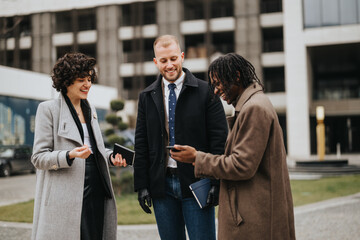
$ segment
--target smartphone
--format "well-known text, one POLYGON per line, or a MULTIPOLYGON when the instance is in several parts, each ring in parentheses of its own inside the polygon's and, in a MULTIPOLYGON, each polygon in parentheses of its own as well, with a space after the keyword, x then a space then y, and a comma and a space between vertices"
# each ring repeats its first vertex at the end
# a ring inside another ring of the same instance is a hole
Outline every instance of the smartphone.
POLYGON ((166 146, 166 147, 169 151, 172 150, 174 152, 179 152, 180 150, 174 148, 174 146, 166 146))

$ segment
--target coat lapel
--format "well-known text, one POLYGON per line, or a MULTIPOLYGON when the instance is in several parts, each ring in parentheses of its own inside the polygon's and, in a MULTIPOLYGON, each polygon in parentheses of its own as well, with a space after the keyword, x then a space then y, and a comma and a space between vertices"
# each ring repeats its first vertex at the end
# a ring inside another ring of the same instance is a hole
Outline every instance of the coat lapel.
POLYGON ((76 142, 80 144, 81 145, 83 145, 79 131, 74 120, 62 94, 61 93, 59 97, 61 100, 59 123, 58 135, 65 138, 76 142))
POLYGON ((249 100, 251 96, 257 92, 262 91, 263 91, 262 87, 257 83, 255 83, 247 87, 243 93, 240 97, 237 103, 236 104, 235 108, 235 112, 240 112, 244 104, 249 100))
POLYGON ((228 136, 225 150, 225 154, 230 154, 232 150, 232 144, 228 144, 228 143, 233 136, 233 135, 237 133, 237 129, 238 125, 235 124, 235 123, 244 104, 250 99, 252 95, 260 91, 263 91, 262 87, 257 83, 254 83, 246 88, 245 90, 239 98, 235 106, 235 112, 233 116, 227 117, 229 128, 231 130, 228 136))
POLYGON ((150 92, 152 98, 156 106, 157 111, 159 115, 159 118, 161 123, 161 127, 162 129, 166 129, 165 124, 165 111, 163 95, 161 85, 161 77, 156 81, 160 81, 150 92))

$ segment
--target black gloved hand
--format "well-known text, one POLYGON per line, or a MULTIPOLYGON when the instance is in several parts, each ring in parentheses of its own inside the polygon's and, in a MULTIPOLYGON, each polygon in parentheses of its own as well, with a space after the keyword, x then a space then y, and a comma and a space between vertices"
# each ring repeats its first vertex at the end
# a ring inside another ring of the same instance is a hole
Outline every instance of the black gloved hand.
POLYGON ((219 186, 213 185, 212 185, 209 191, 207 199, 207 206, 212 206, 214 207, 218 205, 219 203, 219 186))
POLYGON ((138 200, 141 207, 146 213, 151 214, 151 209, 150 211, 151 203, 151 197, 149 192, 148 189, 144 188, 145 189, 140 189, 138 192, 138 200))

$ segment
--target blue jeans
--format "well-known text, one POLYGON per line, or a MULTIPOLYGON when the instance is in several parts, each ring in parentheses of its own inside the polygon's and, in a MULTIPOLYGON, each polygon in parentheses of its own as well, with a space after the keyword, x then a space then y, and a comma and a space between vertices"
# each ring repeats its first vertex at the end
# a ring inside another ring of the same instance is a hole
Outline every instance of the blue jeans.
POLYGON ((180 184, 178 177, 174 176, 166 177, 166 197, 153 199, 153 205, 158 228, 159 233, 162 240, 186 240, 185 224, 190 240, 216 240, 215 225, 215 212, 214 207, 208 207, 204 209, 201 209, 194 198, 182 198, 180 184))

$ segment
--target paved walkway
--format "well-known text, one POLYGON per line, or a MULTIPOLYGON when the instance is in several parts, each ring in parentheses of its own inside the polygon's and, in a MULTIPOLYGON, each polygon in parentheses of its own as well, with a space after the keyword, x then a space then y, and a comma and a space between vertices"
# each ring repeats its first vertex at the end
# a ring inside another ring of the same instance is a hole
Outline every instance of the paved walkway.
MULTIPOLYGON (((295 208, 295 223, 296 235, 298 240, 347 240, 358 239, 360 235, 360 193, 358 193, 353 195, 324 201, 295 208)), ((138 240, 156 240, 160 239, 157 232, 156 225, 123 225, 118 227, 118 234, 117 239, 138 240)), ((5 240, 19 240, 30 239, 31 231, 31 224, 23 223, 0 222, 0 239, 5 240)))

